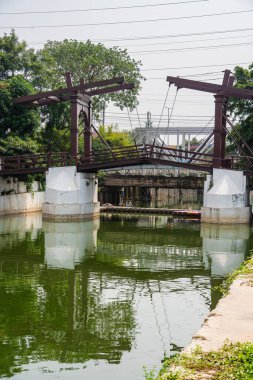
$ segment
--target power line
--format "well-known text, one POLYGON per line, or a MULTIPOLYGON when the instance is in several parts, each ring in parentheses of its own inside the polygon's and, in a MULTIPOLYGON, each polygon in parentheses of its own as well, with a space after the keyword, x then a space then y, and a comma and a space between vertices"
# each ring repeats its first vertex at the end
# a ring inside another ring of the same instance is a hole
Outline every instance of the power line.
POLYGON ((179 44, 186 43, 201 42, 212 41, 228 39, 243 38, 248 37, 252 37, 253 35, 251 34, 247 35, 242 35, 236 36, 222 37, 205 39, 189 40, 179 41, 165 42, 161 42, 142 44, 136 44, 124 46, 121 46, 121 48, 126 48, 130 47, 143 46, 164 45, 179 44))
POLYGON ((246 64, 250 64, 253 62, 242 62, 238 63, 238 62, 236 63, 225 63, 221 64, 207 65, 189 66, 174 67, 158 68, 143 69, 140 71, 151 71, 168 70, 172 70, 189 69, 201 68, 210 67, 219 67, 229 65, 239 65, 246 64))
MULTIPOLYGON (((189 37, 189 36, 210 35, 217 34, 232 33, 236 32, 249 31, 253 30, 253 28, 245 28, 243 29, 237 29, 218 31, 206 32, 202 32, 187 34, 166 35, 145 36, 137 37, 122 38, 112 39, 91 39, 92 42, 101 42, 114 41, 118 42, 123 41, 142 40, 153 39, 170 38, 189 37)), ((29 43, 34 44, 42 44, 48 41, 28 41, 29 43)), ((85 42, 88 40, 78 40, 78 42, 85 42)))
POLYGON ((17 15, 36 14, 43 14, 62 13, 83 12, 97 11, 116 10, 125 9, 142 8, 153 7, 162 6, 166 6, 182 4, 195 3, 206 1, 210 1, 208 0, 192 0, 188 1, 183 1, 168 3, 147 4, 141 5, 128 6, 112 7, 100 8, 78 9, 63 10, 41 11, 36 11, 14 12, 0 12, 0 15, 17 15))
MULTIPOLYGON (((146 80, 164 80, 167 78, 163 77, 149 77, 151 78, 146 78, 146 80)), ((223 77, 219 77, 215 78, 211 78, 211 80, 209 77, 208 82, 224 79, 223 78, 223 77)), ((199 80, 199 82, 206 82, 203 80, 199 80)), ((182 77, 180 76, 180 78, 184 78, 182 77)))
POLYGON ((0 29, 12 28, 16 29, 43 28, 50 28, 73 27, 91 26, 110 25, 128 24, 139 23, 145 23, 150 22, 165 21, 182 20, 189 19, 206 17, 221 16, 227 15, 238 14, 253 12, 253 8, 249 10, 235 11, 209 14, 205 14, 188 16, 173 17, 167 18, 161 18, 153 19, 124 21, 108 22, 93 23, 79 24, 73 24, 51 25, 45 25, 23 26, 0 26, 0 29))
POLYGON ((166 38, 174 38, 192 36, 215 34, 233 33, 235 32, 248 31, 253 30, 253 28, 244 28, 242 29, 234 29, 219 31, 203 32, 199 32, 188 34, 179 34, 159 35, 151 36, 131 37, 126 38, 108 39, 95 39, 91 41, 95 42, 117 41, 132 40, 153 39, 166 38))
POLYGON ((140 51, 136 52, 127 52, 130 54, 143 54, 150 53, 148 54, 159 53, 163 53, 167 52, 168 53, 178 51, 182 51, 201 50, 206 50, 218 48, 225 48, 239 46, 249 45, 253 43, 253 41, 250 42, 240 43, 221 45, 201 46, 196 47, 182 48, 177 48, 169 49, 164 50, 164 49, 140 51))
MULTIPOLYGON (((200 77, 204 76, 202 77, 208 76, 207 80, 216 80, 217 78, 211 78, 211 76, 215 76, 216 77, 220 74, 220 75, 222 74, 221 70, 218 71, 206 73, 200 73, 190 74, 180 75, 181 78, 196 77, 200 77)), ((156 79, 165 79, 163 78, 153 78, 156 79)), ((146 78, 149 79, 153 79, 151 78, 146 78)))
MULTIPOLYGON (((212 116, 208 115, 177 115, 177 114, 173 116, 174 118, 179 117, 183 117, 190 118, 188 117, 192 118, 190 117, 202 118, 204 117, 209 118, 212 116)), ((107 112, 107 115, 112 115, 110 114, 117 115, 122 115, 122 113, 121 112, 111 111, 112 112, 107 112)), ((141 115, 145 117, 146 117, 146 113, 139 113, 139 115, 141 115)), ((152 116, 155 116, 160 117, 160 114, 152 114, 152 116)), ((124 117, 126 117, 125 115, 124 117)), ((167 116, 166 117, 167 119, 167 116)))

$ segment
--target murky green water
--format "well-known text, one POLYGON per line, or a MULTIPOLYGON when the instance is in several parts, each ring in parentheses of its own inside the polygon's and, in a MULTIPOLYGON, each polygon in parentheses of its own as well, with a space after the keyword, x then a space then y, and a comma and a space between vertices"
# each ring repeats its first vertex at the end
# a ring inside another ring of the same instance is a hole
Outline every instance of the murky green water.
POLYGON ((64 223, 42 222, 39 214, 0 219, 0 377, 12 376, 15 380, 39 379, 134 380, 143 379, 143 366, 160 368, 163 357, 176 352, 186 345, 203 321, 209 310, 215 306, 219 297, 214 287, 220 284, 225 275, 240 265, 252 245, 251 230, 248 226, 227 227, 202 225, 191 222, 176 221, 172 224, 168 222, 167 217, 131 216, 121 217, 109 216, 105 219, 76 223, 64 223))

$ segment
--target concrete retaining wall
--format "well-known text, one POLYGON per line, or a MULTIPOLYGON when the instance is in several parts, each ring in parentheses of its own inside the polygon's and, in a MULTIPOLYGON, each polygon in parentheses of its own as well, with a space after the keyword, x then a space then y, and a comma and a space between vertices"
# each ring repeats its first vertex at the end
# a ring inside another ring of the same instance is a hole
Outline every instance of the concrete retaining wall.
POLYGON ((45 192, 36 192, 34 193, 28 193, 8 195, 0 196, 0 215, 16 214, 21 213, 36 212, 42 210, 42 204, 45 198, 45 192))
POLYGON ((45 191, 39 191, 39 185, 37 181, 33 182, 31 186, 30 192, 27 192, 27 185, 25 182, 21 181, 14 177, 8 177, 6 178, 0 177, 0 215, 4 215, 24 213, 35 212, 42 210, 42 204, 45 200, 45 191))

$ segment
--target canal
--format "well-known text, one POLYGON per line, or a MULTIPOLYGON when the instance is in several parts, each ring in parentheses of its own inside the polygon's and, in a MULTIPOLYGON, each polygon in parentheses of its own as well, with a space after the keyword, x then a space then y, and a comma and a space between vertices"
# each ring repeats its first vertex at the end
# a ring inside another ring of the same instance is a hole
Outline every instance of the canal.
POLYGON ((194 221, 178 220, 170 221, 167 216, 109 215, 83 222, 59 223, 42 221, 40 213, 20 216, 4 217, 0 221, 0 377, 18 380, 38 379, 43 380, 51 379, 124 380, 144 380, 143 367, 160 369, 162 359, 175 353, 188 344, 210 310, 214 308, 219 299, 218 287, 227 275, 239 266, 248 255, 253 244, 251 226, 231 226, 203 225, 194 221))

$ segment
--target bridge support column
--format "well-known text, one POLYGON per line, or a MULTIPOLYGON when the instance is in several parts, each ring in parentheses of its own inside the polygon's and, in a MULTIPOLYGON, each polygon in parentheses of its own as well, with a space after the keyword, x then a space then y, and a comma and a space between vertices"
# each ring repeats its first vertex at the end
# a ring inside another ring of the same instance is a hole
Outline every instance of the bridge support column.
POLYGON ((42 214, 44 218, 55 219, 84 219, 88 217, 92 217, 98 215, 100 210, 100 205, 98 201, 98 182, 94 173, 78 173, 75 166, 69 166, 67 167, 56 167, 50 168, 46 175, 46 179, 45 202, 42 206, 42 214))
POLYGON ((243 173, 242 171, 237 171, 222 169, 213 169, 213 175, 208 175, 204 185, 204 195, 203 206, 201 210, 201 222, 224 224, 250 224, 252 217, 252 209, 249 203, 249 189, 247 177, 243 173))

